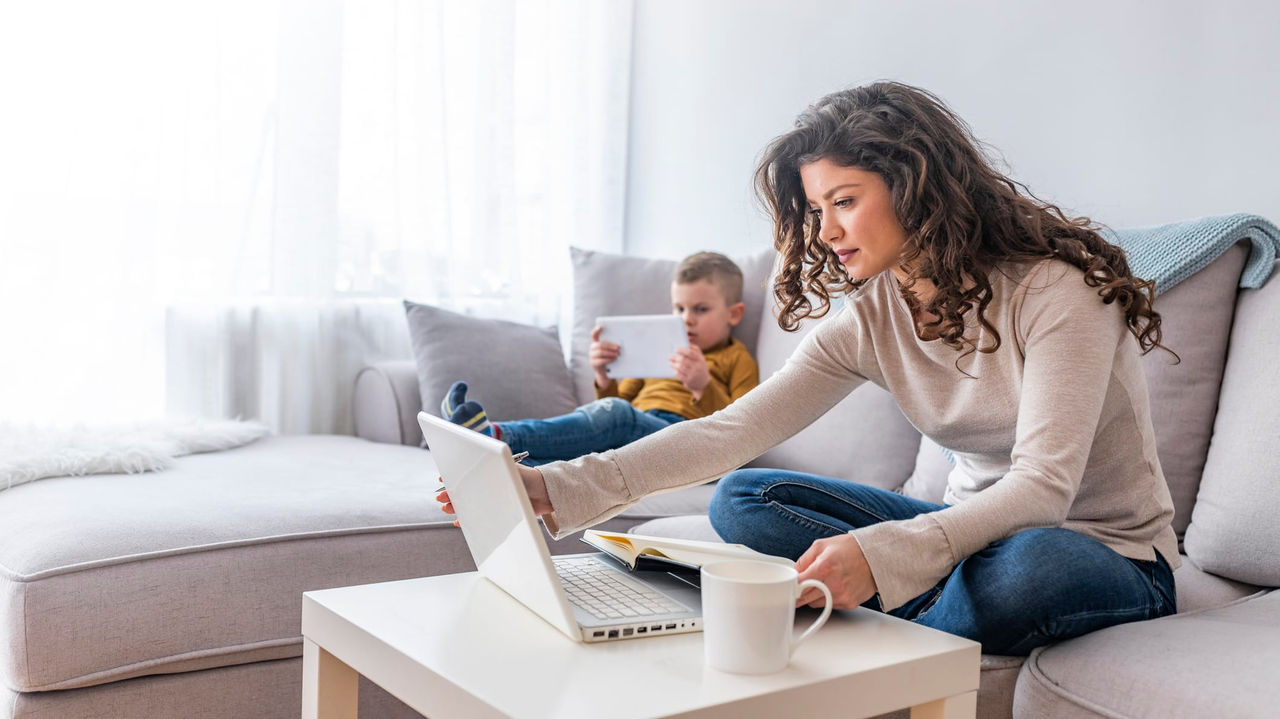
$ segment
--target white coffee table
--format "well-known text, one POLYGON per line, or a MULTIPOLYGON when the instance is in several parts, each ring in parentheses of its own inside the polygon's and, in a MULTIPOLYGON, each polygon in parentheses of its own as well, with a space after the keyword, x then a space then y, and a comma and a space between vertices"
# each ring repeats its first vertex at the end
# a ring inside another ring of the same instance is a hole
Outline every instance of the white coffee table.
MULTIPOLYGON (((751 677, 723 673, 704 667, 701 633, 632 639, 598 644, 576 644, 475 572, 304 593, 302 619, 304 650, 303 719, 354 719, 359 674, 364 676, 428 717, 692 717, 865 717, 911 706, 913 719, 974 717, 979 676, 980 644, 865 609, 835 612, 825 626, 798 649, 789 667, 778 674, 751 677)), ((806 609, 796 619, 801 628, 814 618, 806 609)))

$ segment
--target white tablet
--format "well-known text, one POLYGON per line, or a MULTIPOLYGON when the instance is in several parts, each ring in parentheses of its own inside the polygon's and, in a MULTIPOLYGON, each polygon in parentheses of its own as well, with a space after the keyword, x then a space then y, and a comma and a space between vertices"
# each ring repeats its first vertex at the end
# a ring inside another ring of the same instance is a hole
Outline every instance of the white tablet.
POLYGON ((669 359, 679 347, 687 347, 689 343, 683 320, 675 314, 658 315, 607 316, 597 318, 596 324, 603 328, 600 337, 601 341, 609 342, 620 345, 620 356, 606 368, 609 375, 613 379, 632 378, 674 378, 675 374, 669 363, 669 359))

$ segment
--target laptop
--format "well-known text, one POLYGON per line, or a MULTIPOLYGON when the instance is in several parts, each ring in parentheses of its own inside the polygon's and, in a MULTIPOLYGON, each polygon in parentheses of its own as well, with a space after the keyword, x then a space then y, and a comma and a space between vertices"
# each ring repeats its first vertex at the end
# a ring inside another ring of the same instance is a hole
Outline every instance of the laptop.
POLYGON ((551 556, 539 521, 535 516, 507 444, 420 411, 418 419, 450 497, 467 544, 480 574, 576 642, 598 642, 702 630, 700 592, 690 579, 663 572, 625 572, 609 554, 591 553, 551 556))

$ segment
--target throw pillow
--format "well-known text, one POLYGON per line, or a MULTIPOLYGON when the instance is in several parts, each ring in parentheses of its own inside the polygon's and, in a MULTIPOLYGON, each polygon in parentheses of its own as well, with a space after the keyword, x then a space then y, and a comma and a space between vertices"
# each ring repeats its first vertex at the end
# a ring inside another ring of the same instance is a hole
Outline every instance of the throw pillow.
MULTIPOLYGON (((638 314, 663 314, 671 311, 670 283, 679 261, 628 256, 571 247, 573 274, 573 321, 570 365, 579 404, 594 400, 593 375, 588 356, 591 333, 599 316, 638 314)), ((770 273, 775 253, 771 247, 752 254, 733 258, 743 272, 745 315, 733 333, 753 354, 761 318, 766 312, 766 280, 770 273)))
POLYGON ((454 381, 465 381, 469 386, 468 398, 479 401, 493 421, 548 417, 571 412, 577 405, 555 328, 539 328, 503 320, 470 317, 431 306, 405 301, 409 333, 418 376, 423 409, 438 416, 441 399, 454 381))
POLYGON ((1280 587, 1280 522, 1275 521, 1280 509, 1280 457, 1276 428, 1280 426, 1280 382, 1274 370, 1280 346, 1276 328, 1280 323, 1280 263, 1271 277, 1261 288, 1241 290, 1232 328, 1212 436, 1197 497, 1185 539, 1185 552, 1200 569, 1229 579, 1267 587, 1280 587))
POLYGON ((1209 265, 1157 297, 1153 306, 1163 317, 1164 344, 1181 356, 1181 364, 1175 364, 1168 353, 1157 349, 1142 358, 1148 382, 1151 412, 1160 462, 1175 508, 1172 526, 1180 538, 1188 526, 1208 454, 1219 397, 1240 276, 1245 263, 1248 243, 1235 245, 1209 265))

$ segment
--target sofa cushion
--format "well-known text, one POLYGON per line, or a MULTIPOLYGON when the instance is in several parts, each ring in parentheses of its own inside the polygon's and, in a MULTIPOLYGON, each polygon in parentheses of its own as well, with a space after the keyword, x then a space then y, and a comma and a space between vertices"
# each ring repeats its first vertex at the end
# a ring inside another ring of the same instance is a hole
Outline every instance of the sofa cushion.
MULTIPOLYGON (((301 593, 309 590, 474 570, 461 533, 434 500, 437 473, 429 451, 345 437, 312 435, 269 438, 232 450, 178 458, 170 470, 140 474, 50 478, 0 493, 0 684, 24 692, 92 686, 145 675, 174 673, 300 656, 301 593)), ((641 521, 666 514, 704 512, 715 485, 703 485, 644 499, 604 527, 622 532, 641 521)), ((552 553, 583 552, 585 547, 575 537, 551 544, 552 553)))
POLYGON ((1241 290, 1233 324, 1212 442, 1208 452, 1203 477, 1185 540, 1185 553, 1205 571, 1242 582, 1271 587, 1280 586, 1280 510, 1280 441, 1276 430, 1280 425, 1280 377, 1275 370, 1280 351, 1280 280, 1275 274, 1259 289, 1241 290))
POLYGON ((1174 504, 1173 528, 1179 537, 1183 536, 1190 519, 1210 443, 1240 275, 1246 261, 1248 242, 1234 246, 1203 269, 1176 285, 1155 300, 1155 309, 1162 314, 1163 343, 1179 355, 1182 361, 1177 365, 1167 352, 1157 349, 1142 358, 1148 382, 1152 418, 1161 466, 1174 504))
POLYGON ((17 691, 38 691, 100 684, 124 678, 295 656, 300 653, 300 596, 307 590, 470 570, 473 566, 459 532, 439 510, 431 492, 437 476, 428 451, 337 436, 269 437, 237 449, 179 458, 170 470, 146 474, 51 478, 17 487, 0 495, 0 682, 17 691))
POLYGON ((454 381, 466 381, 469 386, 468 398, 479 401, 493 421, 548 417, 571 412, 577 405, 556 329, 535 327, 503 320, 470 317, 430 306, 405 301, 410 338, 417 369, 422 407, 430 413, 439 415, 441 399, 454 381))
POLYGON ((684 515, 655 518, 633 527, 631 532, 642 535, 702 541, 723 542, 722 538, 716 533, 706 513, 684 515))
POLYGON ((1112 627, 1032 652, 1019 675, 1014 697, 1014 715, 1029 717, 1271 717, 1280 703, 1280 683, 1276 682, 1276 667, 1280 666, 1280 593, 1272 593, 1223 607, 1112 627))
POLYGON ((1174 573, 1177 606, 1180 613, 1185 613, 1220 607, 1250 596, 1258 595, 1267 591, 1259 587, 1220 577, 1202 570, 1189 558, 1184 555, 1180 565, 1174 573))
MULTIPOLYGON (((855 481, 891 490, 901 487, 912 471, 920 442, 920 434, 904 417, 890 394, 877 386, 866 383, 847 396, 811 425, 749 463, 756 467, 784 467, 790 470, 855 481)), ((782 330, 771 314, 761 326, 756 348, 762 381, 782 367, 801 341, 821 320, 805 320, 798 331, 789 333, 782 330)))
MULTIPOLYGON (((570 361, 576 394, 580 404, 594 400, 594 374, 588 359, 590 336, 597 318, 602 316, 634 314, 662 314, 671 312, 670 284, 679 261, 620 255, 571 247, 573 274, 573 321, 570 361)), ((742 320, 732 333, 754 354, 757 332, 768 305, 765 286, 775 254, 771 248, 734 258, 744 275, 743 299, 746 309, 742 320)))

